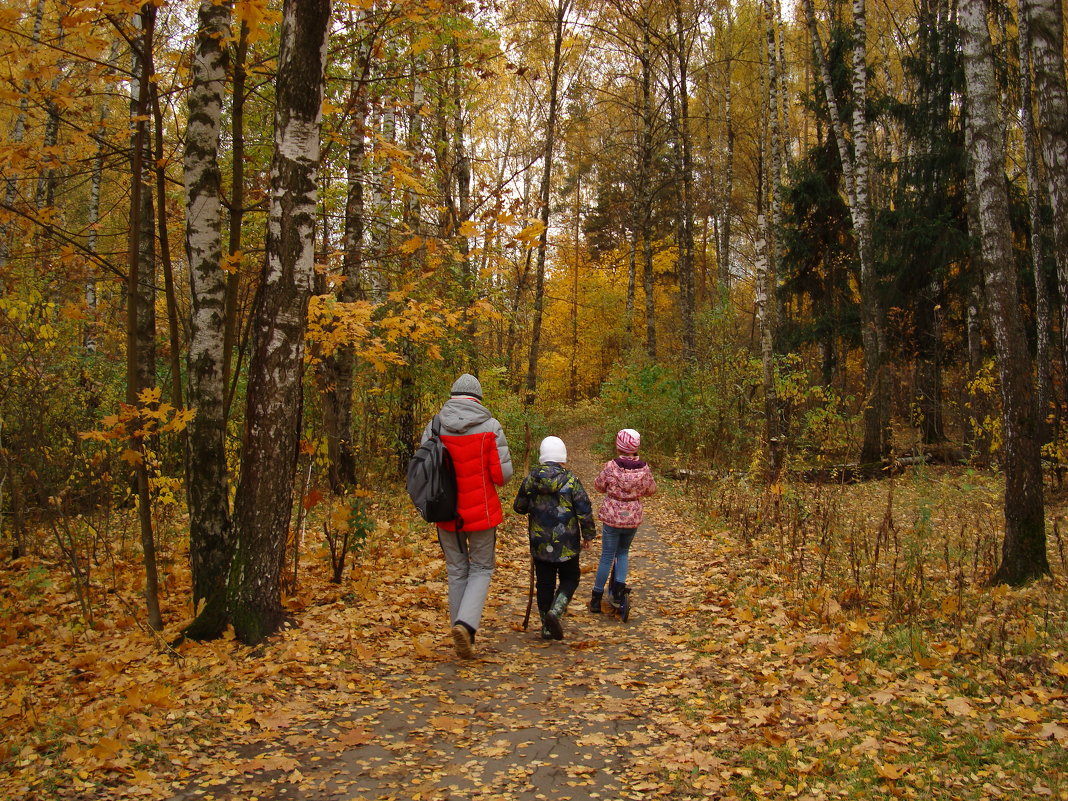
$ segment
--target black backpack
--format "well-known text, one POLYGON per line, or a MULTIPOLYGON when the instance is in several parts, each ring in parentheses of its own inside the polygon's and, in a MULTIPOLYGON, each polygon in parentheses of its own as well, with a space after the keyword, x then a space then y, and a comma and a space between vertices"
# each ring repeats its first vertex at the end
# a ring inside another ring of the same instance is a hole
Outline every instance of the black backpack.
POLYGON ((456 476, 452 459, 439 433, 439 420, 436 415, 431 422, 431 436, 420 445, 410 460, 407 473, 406 489, 419 514, 425 521, 434 523, 456 521, 458 529, 462 522, 458 514, 458 496, 456 476))

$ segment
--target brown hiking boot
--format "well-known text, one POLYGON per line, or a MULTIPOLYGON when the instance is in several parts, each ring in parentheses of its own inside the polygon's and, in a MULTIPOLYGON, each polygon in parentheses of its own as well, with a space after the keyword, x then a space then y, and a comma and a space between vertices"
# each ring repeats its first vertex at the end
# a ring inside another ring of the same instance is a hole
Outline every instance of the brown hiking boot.
POLYGON ((451 634, 457 655, 463 659, 470 659, 474 657, 473 648, 472 637, 468 629, 460 623, 457 623, 451 627, 451 634))

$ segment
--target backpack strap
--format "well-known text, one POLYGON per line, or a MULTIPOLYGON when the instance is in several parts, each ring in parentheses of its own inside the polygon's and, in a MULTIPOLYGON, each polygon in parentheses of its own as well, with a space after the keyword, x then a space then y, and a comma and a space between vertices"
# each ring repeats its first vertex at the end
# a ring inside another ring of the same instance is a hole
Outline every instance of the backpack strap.
MULTIPOLYGON (((461 553, 466 551, 463 539, 460 535, 463 527, 463 518, 458 513, 455 523, 455 532, 457 536, 459 546, 461 553)), ((440 437, 440 415, 434 415, 431 421, 431 431, 432 435, 440 437)))

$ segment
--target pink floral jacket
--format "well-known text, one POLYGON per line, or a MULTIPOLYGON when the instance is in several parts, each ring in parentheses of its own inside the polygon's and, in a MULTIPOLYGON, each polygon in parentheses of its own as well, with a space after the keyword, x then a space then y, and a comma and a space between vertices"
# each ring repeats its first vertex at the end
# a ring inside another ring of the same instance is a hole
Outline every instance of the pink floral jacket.
POLYGON ((595 489, 606 496, 598 512, 598 516, 602 523, 618 528, 635 528, 643 521, 643 506, 641 498, 653 495, 656 491, 656 484, 649 466, 639 459, 620 456, 606 463, 594 482, 595 489))

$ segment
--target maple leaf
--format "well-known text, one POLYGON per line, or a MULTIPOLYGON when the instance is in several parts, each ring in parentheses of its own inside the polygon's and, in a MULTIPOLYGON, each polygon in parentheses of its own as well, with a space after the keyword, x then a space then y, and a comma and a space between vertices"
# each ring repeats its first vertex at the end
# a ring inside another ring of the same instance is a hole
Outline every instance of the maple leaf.
POLYGON ((351 747, 363 745, 374 740, 374 734, 367 727, 356 727, 345 732, 338 737, 338 743, 347 747, 351 747))
POLYGON ((304 509, 309 510, 315 507, 324 497, 323 493, 317 489, 313 489, 304 496, 302 503, 304 509))
POLYGON ((388 170, 398 185, 409 190, 418 195, 430 195, 429 190, 424 187, 412 173, 402 167, 397 162, 388 170))
POLYGON ((276 770, 287 773, 296 769, 300 763, 298 759, 284 755, 265 755, 255 757, 242 763, 236 767, 238 772, 249 773, 271 770, 276 770))
POLYGON ((887 763, 882 763, 876 760, 874 764, 876 771, 881 778, 893 781, 900 779, 909 771, 909 766, 904 766, 887 763))
POLYGON ((413 253, 423 245, 424 241, 422 237, 417 236, 413 236, 400 244, 398 248, 402 253, 407 254, 413 253))
POLYGON ((1039 727, 1037 735, 1041 740, 1052 739, 1063 745, 1068 745, 1068 728, 1056 723, 1046 723, 1039 727))
POLYGON ((102 737, 94 746, 91 750, 92 754, 99 759, 106 760, 112 759, 122 751, 123 747, 122 743, 114 737, 102 737))
POLYGON ((528 244, 533 244, 541 235, 545 230, 545 225, 540 221, 535 221, 521 230, 515 236, 516 239, 528 244))
POLYGON ((974 717, 976 714, 975 710, 965 698, 957 696, 952 698, 945 702, 946 709, 952 714, 959 717, 974 717))
POLYGON ((472 723, 468 718, 460 718, 448 716, 432 716, 429 720, 430 725, 439 730, 455 733, 460 733, 472 723))
POLYGON ((143 464, 144 460, 142 454, 138 451, 127 448, 121 453, 120 458, 132 466, 143 464))

